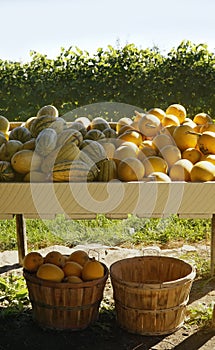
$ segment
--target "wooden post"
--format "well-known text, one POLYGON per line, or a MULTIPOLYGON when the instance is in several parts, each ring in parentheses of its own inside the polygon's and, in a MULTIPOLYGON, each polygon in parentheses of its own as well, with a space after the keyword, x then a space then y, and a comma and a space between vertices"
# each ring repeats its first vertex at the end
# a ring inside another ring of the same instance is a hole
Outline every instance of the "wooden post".
MULTIPOLYGON (((215 214, 212 215, 211 226, 211 276, 214 276, 215 262, 215 214)), ((215 304, 213 308, 212 321, 212 326, 215 327, 215 304)))
POLYGON ((23 214, 16 214, 16 229, 17 237, 18 255, 19 263, 22 267, 24 256, 26 255, 27 251, 27 242, 26 231, 26 227, 24 218, 23 214))

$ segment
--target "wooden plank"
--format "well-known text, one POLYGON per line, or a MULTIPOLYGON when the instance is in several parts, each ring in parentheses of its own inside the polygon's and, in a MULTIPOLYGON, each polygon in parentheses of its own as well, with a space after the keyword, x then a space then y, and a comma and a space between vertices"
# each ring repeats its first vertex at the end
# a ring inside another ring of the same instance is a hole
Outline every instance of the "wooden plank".
POLYGON ((134 182, 130 183, 112 182, 110 183, 33 183, 5 183, 0 184, 0 215, 7 213, 10 215, 23 213, 23 215, 34 214, 41 216, 45 214, 53 215, 60 214, 67 216, 73 213, 78 214, 82 216, 92 214, 110 214, 114 216, 121 215, 133 214, 139 217, 165 217, 172 214, 196 216, 204 218, 209 217, 215 212, 215 182, 201 183, 170 183, 134 182))

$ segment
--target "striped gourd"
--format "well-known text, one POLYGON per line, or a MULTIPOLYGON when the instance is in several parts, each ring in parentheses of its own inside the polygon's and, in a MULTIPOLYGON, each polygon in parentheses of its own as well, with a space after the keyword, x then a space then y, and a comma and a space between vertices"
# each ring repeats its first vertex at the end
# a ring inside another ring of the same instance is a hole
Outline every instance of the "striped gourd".
POLYGON ((52 172, 52 178, 53 182, 90 182, 95 180, 96 176, 95 172, 91 170, 87 164, 79 160, 76 160, 72 161, 67 161, 56 163, 54 164, 52 172))
POLYGON ((70 129, 70 128, 72 129, 79 130, 77 131, 81 132, 82 136, 84 137, 86 135, 87 131, 86 127, 82 124, 84 123, 74 121, 72 122, 67 122, 67 128, 70 129))
POLYGON ((65 160, 75 160, 78 156, 80 152, 79 148, 77 147, 75 143, 68 143, 63 145, 57 148, 59 149, 59 150, 56 157, 55 163, 61 162, 65 160))
POLYGON ((41 171, 47 174, 51 173, 51 172, 56 161, 57 156, 61 148, 62 147, 57 147, 50 153, 45 157, 43 159, 41 165, 41 171))
POLYGON ((101 162, 100 162, 99 166, 98 181, 103 182, 108 182, 112 180, 117 179, 117 169, 115 161, 111 159, 106 159, 101 162))
POLYGON ((104 139, 105 137, 105 136, 102 131, 101 131, 97 129, 92 129, 88 131, 84 137, 84 139, 98 141, 96 140, 104 139))
POLYGON ((44 106, 43 106, 39 109, 37 113, 37 117, 39 117, 43 115, 48 115, 56 117, 58 117, 59 113, 57 108, 53 105, 46 105, 44 106))
POLYGON ((60 134, 63 130, 67 128, 66 122, 63 118, 59 117, 57 119, 50 124, 49 128, 51 128, 55 130, 57 134, 60 134))
POLYGON ((25 127, 23 126, 18 126, 11 130, 9 136, 9 140, 17 140, 23 143, 27 142, 28 141, 32 138, 31 132, 25 127))
POLYGON ((50 128, 45 128, 47 129, 42 130, 37 137, 35 143, 35 149, 37 153, 43 156, 46 156, 54 150, 56 146, 57 140, 57 134, 55 130, 50 128))
POLYGON ((64 130, 59 134, 58 135, 57 146, 60 146, 67 143, 74 143, 78 146, 80 145, 83 140, 83 136, 80 131, 79 131, 75 129, 69 128, 64 130))
POLYGON ((97 117, 93 118, 90 125, 90 129, 96 129, 102 131, 108 127, 109 127, 109 124, 108 123, 104 118, 100 117, 97 117))
POLYGON ((104 133, 105 137, 110 139, 111 138, 115 139, 116 137, 117 139, 117 134, 115 130, 109 127, 104 130, 103 131, 103 135, 104 133))
POLYGON ((9 182, 14 180, 15 178, 15 174, 16 174, 14 170, 9 161, 0 161, 0 182, 9 182))
POLYGON ((32 135, 32 136, 36 138, 43 129, 48 128, 49 128, 54 121, 56 121, 56 117, 47 115, 43 115, 39 117, 34 119, 30 125, 29 128, 32 135))
POLYGON ((90 140, 82 149, 83 152, 87 154, 90 159, 96 164, 101 161, 101 160, 106 159, 106 153, 104 148, 100 143, 96 141, 90 140))

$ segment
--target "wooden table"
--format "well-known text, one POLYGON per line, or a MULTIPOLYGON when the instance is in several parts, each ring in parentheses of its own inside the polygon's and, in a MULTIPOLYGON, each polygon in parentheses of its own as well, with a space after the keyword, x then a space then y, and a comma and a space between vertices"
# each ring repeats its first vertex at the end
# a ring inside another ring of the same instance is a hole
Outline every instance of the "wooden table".
POLYGON ((133 214, 141 218, 158 218, 167 217, 173 214, 177 214, 181 218, 209 218, 212 220, 211 241, 211 274, 214 275, 215 265, 215 182, 197 183, 175 182, 168 183, 160 182, 139 182, 123 183, 118 181, 107 183, 0 183, 0 219, 10 219, 16 216, 17 238, 19 261, 20 265, 27 251, 25 222, 25 218, 41 218, 52 219, 58 214, 64 214, 66 218, 77 219, 94 219, 98 213, 105 214, 108 218, 121 219, 126 218, 128 214, 133 214))

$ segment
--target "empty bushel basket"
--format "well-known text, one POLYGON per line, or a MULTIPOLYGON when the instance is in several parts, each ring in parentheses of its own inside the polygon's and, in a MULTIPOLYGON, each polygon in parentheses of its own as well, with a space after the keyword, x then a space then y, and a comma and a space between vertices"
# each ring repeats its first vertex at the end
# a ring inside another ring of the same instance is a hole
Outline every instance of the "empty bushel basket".
POLYGON ((156 256, 143 256, 124 259, 113 263, 110 267, 110 277, 112 282, 117 321, 120 326, 129 332, 144 335, 160 335, 172 333, 182 326, 185 316, 186 306, 188 302, 190 292, 195 275, 195 269, 189 264, 179 259, 170 257, 156 256))
POLYGON ((92 281, 75 284, 74 283, 54 282, 42 280, 34 275, 24 270, 23 273, 28 288, 29 296, 32 306, 33 316, 36 322, 43 328, 47 328, 59 330, 72 330, 72 331, 84 329, 96 321, 98 317, 100 304, 102 300, 105 286, 108 275, 108 268, 103 264, 105 268, 105 273, 104 277, 92 281))

